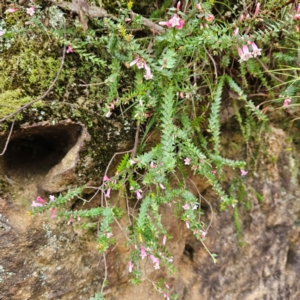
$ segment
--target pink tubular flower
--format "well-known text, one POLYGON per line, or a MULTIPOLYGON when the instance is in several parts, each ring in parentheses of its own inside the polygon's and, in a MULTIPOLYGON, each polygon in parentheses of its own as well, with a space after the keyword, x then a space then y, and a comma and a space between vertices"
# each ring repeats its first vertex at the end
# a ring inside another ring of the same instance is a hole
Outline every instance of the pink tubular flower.
POLYGON ((207 234, 208 233, 202 230, 200 230, 201 236, 201 238, 205 238, 207 234))
POLYGON ((137 190, 136 192, 136 196, 138 200, 141 199, 142 199, 142 197, 141 190, 137 190))
POLYGON ((146 71, 146 75, 145 73, 144 78, 147 80, 149 80, 153 78, 153 76, 151 72, 150 68, 146 63, 145 61, 144 63, 144 67, 146 71))
POLYGON ((105 197, 110 198, 111 188, 108 188, 107 193, 106 191, 105 197))
POLYGON ((159 263, 159 259, 155 257, 155 256, 151 254, 150 257, 150 258, 152 261, 154 265, 154 269, 160 269, 159 263))
POLYGON ((190 225, 187 221, 186 223, 186 227, 189 229, 190 229, 190 225))
POLYGON ((162 242, 164 246, 166 243, 166 235, 163 236, 163 241, 162 242))
POLYGON ((73 51, 72 47, 69 45, 67 48, 66 54, 67 53, 72 53, 73 51))
POLYGON ((283 107, 288 107, 290 102, 291 102, 291 99, 290 98, 286 98, 283 103, 283 107))
POLYGON ((17 11, 18 9, 14 7, 12 7, 8 9, 4 12, 7 13, 13 13, 17 11))
POLYGON ((52 195, 50 195, 49 198, 51 202, 54 202, 55 201, 55 197, 52 195))
POLYGON ((299 14, 295 14, 293 18, 295 20, 296 20, 300 19, 300 12, 299 14))
POLYGON ((51 218, 55 218, 57 216, 57 212, 56 208, 51 208, 51 218))
POLYGON ((153 161, 151 161, 150 166, 150 168, 154 169, 156 167, 153 161))
POLYGON ((218 170, 212 170, 212 174, 215 175, 216 175, 217 171, 218 170))
POLYGON ((200 13, 203 13, 203 10, 200 3, 199 3, 197 4, 196 5, 196 6, 200 13))
POLYGON ((176 8, 178 12, 180 9, 181 4, 180 0, 177 4, 177 7, 176 8))
POLYGON ((247 175, 248 171, 246 171, 242 169, 240 169, 241 173, 241 176, 243 176, 247 175))
POLYGON ((110 179, 106 174, 103 178, 103 182, 109 181, 110 179))
POLYGON ((5 30, 1 30, 0 32, 0 36, 4 35, 6 31, 5 30))
POLYGON ((33 6, 31 7, 26 9, 27 14, 31 16, 33 16, 35 13, 35 9, 37 9, 33 6))
POLYGON ((238 48, 238 52, 240 56, 240 58, 239 62, 247 61, 248 59, 253 57, 251 52, 249 52, 249 49, 247 45, 243 45, 242 48, 244 49, 238 48))
POLYGON ((206 20, 211 23, 215 18, 213 14, 209 14, 206 16, 206 20))
POLYGON ((137 64, 140 59, 138 56, 128 65, 131 67, 136 64, 137 64))
POLYGON ((260 3, 257 3, 254 15, 258 15, 260 8, 260 3))
POLYGON ((259 55, 261 55, 261 48, 260 50, 254 42, 251 42, 252 51, 253 57, 255 57, 259 55))
POLYGON ((167 293, 164 292, 163 295, 166 300, 170 300, 170 299, 167 293))
POLYGON ((159 183, 160 188, 164 190, 166 189, 162 183, 159 183))
POLYGON ((177 14, 174 14, 174 15, 169 21, 165 22, 166 21, 159 22, 159 25, 166 26, 169 28, 176 27, 178 29, 182 29, 182 28, 184 24, 184 20, 181 20, 180 17, 179 18, 177 14))
POLYGON ((233 33, 234 36, 237 36, 239 32, 239 28, 236 28, 233 33))
POLYGON ((143 260, 145 257, 147 257, 147 254, 144 247, 142 246, 140 246, 140 255, 143 260))
POLYGON ((130 260, 128 264, 128 269, 130 274, 131 273, 133 269, 134 265, 132 262, 132 260, 130 260))
POLYGON ((32 202, 31 206, 34 207, 41 207, 44 205, 41 203, 37 203, 39 202, 32 201, 32 202))
POLYGON ((187 157, 187 158, 184 159, 184 163, 185 165, 189 165, 191 161, 191 159, 187 157))
POLYGON ((70 225, 71 224, 73 220, 72 219, 72 215, 70 215, 70 217, 67 223, 67 225, 70 225))
POLYGON ((186 203, 184 206, 182 206, 184 210, 190 209, 189 208, 189 204, 186 203))
POLYGON ((42 199, 39 195, 36 200, 38 202, 44 204, 48 204, 48 202, 46 202, 43 198, 42 199))

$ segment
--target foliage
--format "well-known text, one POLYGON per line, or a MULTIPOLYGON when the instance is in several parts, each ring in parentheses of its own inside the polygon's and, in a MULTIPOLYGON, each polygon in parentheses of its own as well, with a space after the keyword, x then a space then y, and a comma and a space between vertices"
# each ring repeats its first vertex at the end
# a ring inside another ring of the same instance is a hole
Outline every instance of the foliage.
MULTIPOLYGON (((70 210, 66 208, 66 201, 81 194, 82 188, 59 196, 47 203, 43 199, 33 203, 35 213, 51 209, 53 217, 61 217, 73 223, 73 219, 86 218, 98 223, 97 242, 99 252, 104 253, 114 241, 111 237, 113 224, 119 224, 117 220, 127 215, 128 224, 122 231, 131 250, 128 260, 133 283, 138 283, 143 273, 140 260, 148 256, 157 270, 162 263, 173 273, 172 258, 165 246, 166 240, 170 237, 162 224, 160 210, 161 204, 168 204, 174 209, 174 213, 203 245, 215 262, 214 256, 204 244, 210 226, 201 222, 200 191, 196 196, 187 189, 187 182, 193 173, 204 179, 213 189, 220 202, 220 208, 234 207, 234 219, 240 240, 242 236, 237 202, 244 202, 240 196, 243 185, 239 183, 240 189, 227 188, 223 182, 226 169, 232 169, 238 178, 246 175, 246 163, 242 155, 234 159, 220 156, 220 144, 222 133, 221 120, 227 107, 233 110, 247 145, 259 127, 268 121, 265 112, 271 104, 277 109, 287 110, 298 104, 299 84, 299 29, 300 9, 293 6, 288 9, 281 1, 267 0, 260 7, 251 1, 237 2, 229 0, 204 2, 186 1, 184 7, 169 7, 172 1, 166 1, 152 12, 152 19, 161 26, 155 29, 149 21, 138 15, 132 18, 132 2, 120 1, 113 17, 90 20, 88 29, 85 33, 77 20, 63 20, 68 15, 55 5, 45 8, 37 5, 33 14, 28 14, 28 7, 6 8, 5 18, 0 22, 0 51, 5 59, 0 62, 0 104, 8 106, 1 110, 1 117, 42 94, 53 81, 60 63, 63 46, 68 47, 64 69, 50 97, 53 101, 57 98, 73 103, 77 101, 78 96, 84 94, 102 118, 128 117, 136 123, 137 131, 135 147, 124 155, 113 177, 108 178, 107 173, 112 163, 107 164, 102 185, 96 189, 101 195, 101 206, 84 210, 70 210), (148 143, 148 134, 157 133, 159 141, 152 145, 148 143), (111 190, 119 191, 119 202, 110 201, 111 190), (142 130, 146 136, 140 137, 142 130), (155 18, 161 18, 159 23, 155 18)), ((154 283, 155 288, 166 298, 171 297, 164 286, 154 283)), ((103 283, 101 292, 91 299, 102 299, 103 283)), ((94 0, 93 5, 102 5, 98 1, 94 0)), ((296 109, 291 114, 298 115, 296 109)), ((231 187, 237 182, 232 180, 231 187)))

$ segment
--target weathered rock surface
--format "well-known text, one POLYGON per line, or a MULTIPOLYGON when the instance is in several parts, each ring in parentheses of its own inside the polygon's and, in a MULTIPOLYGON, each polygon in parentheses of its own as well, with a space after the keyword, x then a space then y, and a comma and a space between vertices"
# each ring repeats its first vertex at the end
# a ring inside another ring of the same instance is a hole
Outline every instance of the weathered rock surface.
MULTIPOLYGON (((167 242, 167 246, 173 257, 178 274, 167 275, 164 268, 155 271, 149 258, 141 261, 140 268, 144 273, 141 285, 133 286, 129 284, 130 276, 127 265, 128 249, 120 242, 125 239, 117 225, 112 232, 119 243, 107 253, 106 258, 108 269, 108 286, 105 291, 107 299, 129 300, 160 299, 159 294, 153 290, 151 281, 165 278, 170 287, 170 294, 177 293, 178 299, 193 300, 219 299, 236 300, 245 299, 250 300, 273 299, 292 300, 300 299, 299 281, 300 277, 300 200, 299 177, 298 173, 300 161, 300 146, 299 129, 292 133, 293 138, 288 140, 286 132, 273 127, 265 137, 254 163, 247 177, 243 179, 247 188, 243 199, 238 206, 242 237, 238 235, 233 216, 235 208, 230 208, 223 212, 219 211, 219 201, 211 190, 198 177, 193 179, 200 192, 211 205, 212 209, 203 199, 201 205, 204 213, 202 221, 208 224, 212 220, 205 243, 210 252, 218 254, 218 262, 214 265, 202 243, 194 238, 183 222, 177 220, 173 215, 171 206, 166 205, 161 209, 162 219, 169 233, 174 238, 167 242), (239 245, 241 241, 245 242, 243 248, 239 245)), ((0 199, 0 300, 43 299, 88 299, 100 290, 104 276, 104 264, 102 258, 97 252, 93 232, 84 235, 76 226, 81 223, 76 220, 69 226, 66 220, 50 219, 50 213, 31 217, 26 213, 30 208, 30 200, 23 199, 16 191, 9 193, 11 187, 8 183, 6 196, 0 199)), ((245 146, 241 147, 241 136, 228 127, 228 132, 223 137, 223 150, 228 158, 241 159, 253 152, 245 146)), ((227 175, 229 179, 233 175, 228 171, 227 175)), ((125 218, 119 223, 126 224, 125 218)), ((196 194, 192 184, 190 189, 196 194)))

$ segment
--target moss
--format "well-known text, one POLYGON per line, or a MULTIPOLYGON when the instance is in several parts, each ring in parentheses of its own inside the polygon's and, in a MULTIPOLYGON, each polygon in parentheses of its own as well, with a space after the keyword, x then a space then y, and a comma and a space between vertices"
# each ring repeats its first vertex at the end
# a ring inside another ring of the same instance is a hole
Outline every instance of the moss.
MULTIPOLYGON (((21 90, 20 89, 16 89, 14 90, 8 90, 2 93, 0 93, 0 118, 1 118, 13 112, 20 107, 25 104, 31 101, 32 100, 29 96, 24 96, 21 90)), ((21 118, 20 114, 17 119, 21 118)))

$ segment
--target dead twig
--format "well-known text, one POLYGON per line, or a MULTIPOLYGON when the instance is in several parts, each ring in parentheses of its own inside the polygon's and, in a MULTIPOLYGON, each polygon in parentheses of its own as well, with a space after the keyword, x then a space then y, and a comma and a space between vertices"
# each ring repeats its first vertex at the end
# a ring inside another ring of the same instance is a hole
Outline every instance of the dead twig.
POLYGON ((12 124, 11 127, 8 137, 6 141, 5 146, 2 153, 1 152, 0 156, 4 155, 4 154, 6 151, 10 138, 14 127, 15 119, 14 119, 12 124))

